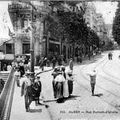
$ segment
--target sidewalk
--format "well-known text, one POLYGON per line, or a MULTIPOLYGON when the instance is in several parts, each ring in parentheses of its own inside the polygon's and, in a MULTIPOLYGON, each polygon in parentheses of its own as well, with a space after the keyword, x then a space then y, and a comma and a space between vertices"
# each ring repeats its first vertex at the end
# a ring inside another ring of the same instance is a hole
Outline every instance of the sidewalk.
POLYGON ((13 99, 11 111, 10 120, 49 120, 51 119, 47 109, 46 110, 45 106, 40 106, 42 105, 36 106, 35 107, 35 102, 33 101, 30 106, 30 112, 26 112, 25 107, 24 97, 21 97, 20 92, 21 94, 21 89, 19 86, 18 88, 15 82, 15 87, 13 99))

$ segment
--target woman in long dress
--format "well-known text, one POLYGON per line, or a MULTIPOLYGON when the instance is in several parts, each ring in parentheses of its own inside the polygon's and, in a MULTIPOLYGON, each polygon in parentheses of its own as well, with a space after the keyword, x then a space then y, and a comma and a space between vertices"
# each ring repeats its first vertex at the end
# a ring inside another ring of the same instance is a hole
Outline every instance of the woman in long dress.
POLYGON ((60 102, 63 98, 63 82, 65 82, 65 78, 63 76, 61 71, 59 72, 58 73, 58 74, 55 79, 56 85, 55 83, 56 90, 56 94, 57 102, 60 102))
POLYGON ((62 69, 63 73, 62 73, 65 79, 65 81, 63 83, 63 97, 66 98, 69 96, 68 85, 68 80, 66 78, 65 67, 62 67, 62 69))
POLYGON ((53 89, 54 98, 56 98, 56 85, 55 87, 56 84, 55 79, 58 74, 57 71, 58 73, 57 69, 56 67, 52 73, 53 79, 52 81, 53 89))
POLYGON ((63 83, 63 97, 66 98, 69 96, 68 85, 68 80, 66 78, 65 81, 63 83))
POLYGON ((70 97, 73 91, 73 80, 74 82, 73 78, 72 71, 70 70, 68 71, 67 72, 66 78, 68 82, 68 87, 69 95, 70 97))

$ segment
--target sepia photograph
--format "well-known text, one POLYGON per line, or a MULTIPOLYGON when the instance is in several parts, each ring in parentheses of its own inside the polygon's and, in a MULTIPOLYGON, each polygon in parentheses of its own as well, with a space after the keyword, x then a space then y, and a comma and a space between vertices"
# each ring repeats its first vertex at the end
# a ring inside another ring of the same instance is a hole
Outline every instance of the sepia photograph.
POLYGON ((44 0, 0 0, 0 120, 120 120, 120 1, 118 0, 44 0))

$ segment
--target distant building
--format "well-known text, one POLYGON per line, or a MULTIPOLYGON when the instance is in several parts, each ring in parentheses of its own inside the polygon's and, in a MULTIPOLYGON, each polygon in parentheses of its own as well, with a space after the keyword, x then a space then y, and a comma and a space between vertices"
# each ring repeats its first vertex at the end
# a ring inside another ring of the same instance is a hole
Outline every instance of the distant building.
POLYGON ((109 39, 108 38, 107 32, 108 30, 106 27, 106 25, 104 21, 104 19, 101 13, 97 13, 97 34, 99 37, 101 41, 102 42, 103 42, 107 43, 109 39))
POLYGON ((92 2, 88 2, 87 5, 84 17, 85 19, 86 24, 93 30, 96 32, 97 32, 97 21, 96 10, 95 6, 92 2))
POLYGON ((27 4, 26 3, 12 2, 13 3, 9 4, 8 9, 10 16, 14 29, 14 30, 16 34, 14 42, 16 43, 14 43, 15 51, 15 55, 28 54, 30 53, 30 41, 31 37, 34 38, 35 39, 35 43, 34 41, 35 46, 34 53, 35 51, 35 56, 39 55, 40 51, 41 51, 40 48, 42 39, 40 35, 42 35, 40 34, 44 32, 42 30, 43 25, 41 21, 41 19, 38 14, 38 13, 33 10, 32 10, 31 6, 30 6, 27 4), (34 34, 35 36, 33 37, 33 35, 31 31, 33 31, 34 28, 31 27, 32 24, 34 24, 35 30, 36 30, 34 34), (33 20, 33 23, 31 23, 31 20, 33 20))
POLYGON ((112 28, 112 24, 106 24, 107 34, 107 35, 111 41, 113 41, 112 28))
POLYGON ((93 2, 88 2, 87 5, 85 15, 84 14, 85 21, 88 27, 91 27, 89 28, 95 31, 93 32, 97 32, 96 33, 100 39, 100 43, 103 44, 103 42, 106 42, 108 40, 107 33, 106 25, 104 21, 104 19, 101 13, 97 13, 96 10, 96 8, 93 2))
POLYGON ((14 1, 8 6, 8 10, 11 18, 11 20, 13 24, 16 35, 15 42, 15 55, 24 54, 30 54, 30 42, 31 38, 34 39, 34 51, 35 57, 40 56, 44 56, 49 57, 47 56, 55 54, 60 55, 62 50, 61 49, 61 41, 57 38, 54 37, 47 29, 49 23, 45 20, 44 19, 44 18, 46 15, 50 10, 50 9, 47 3, 49 2, 41 2, 40 6, 39 6, 36 4, 34 4, 35 0, 33 3, 34 5, 34 7, 31 7, 31 6, 25 3, 18 2, 14 1), (37 9, 37 13, 36 10, 33 8, 35 7, 37 9), (34 28, 30 27, 33 26, 34 28), (32 23, 31 21, 32 19, 32 23), (32 29, 32 33, 31 31, 32 29))

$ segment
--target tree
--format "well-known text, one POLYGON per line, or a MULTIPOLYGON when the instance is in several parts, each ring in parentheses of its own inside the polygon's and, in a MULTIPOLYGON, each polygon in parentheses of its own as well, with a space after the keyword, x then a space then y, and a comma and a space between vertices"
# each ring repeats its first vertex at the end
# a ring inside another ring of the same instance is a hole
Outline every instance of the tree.
POLYGON ((116 11, 114 20, 113 21, 113 29, 112 27, 113 31, 113 33, 112 31, 114 39, 120 46, 120 1, 118 4, 118 7, 116 11))

